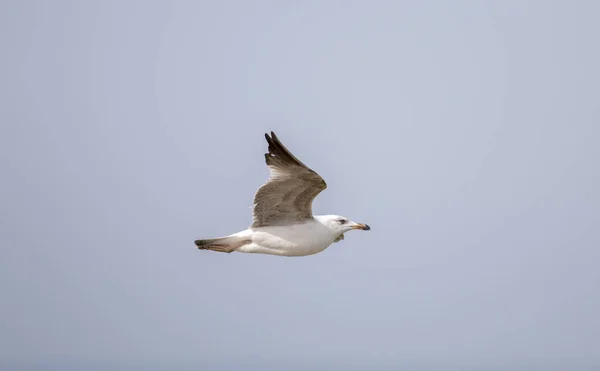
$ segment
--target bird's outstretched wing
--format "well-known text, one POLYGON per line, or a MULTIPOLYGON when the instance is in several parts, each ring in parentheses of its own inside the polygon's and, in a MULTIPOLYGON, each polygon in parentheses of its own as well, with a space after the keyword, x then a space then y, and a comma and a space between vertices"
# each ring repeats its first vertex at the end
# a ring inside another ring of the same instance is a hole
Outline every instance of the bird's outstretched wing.
POLYGON ((315 197, 322 191, 327 188, 326 182, 315 172, 301 162, 280 142, 275 133, 271 131, 271 136, 264 134, 269 145, 265 158, 270 171, 270 179, 258 189, 254 197, 253 220, 251 227, 259 227, 279 225, 287 225, 313 218, 312 211, 312 203, 315 197))

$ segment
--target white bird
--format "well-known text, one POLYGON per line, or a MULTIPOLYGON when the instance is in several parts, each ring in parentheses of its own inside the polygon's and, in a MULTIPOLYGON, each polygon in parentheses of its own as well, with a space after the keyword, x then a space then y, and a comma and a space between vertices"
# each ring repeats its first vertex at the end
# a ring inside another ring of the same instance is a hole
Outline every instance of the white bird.
POLYGON ((353 229, 370 230, 368 225, 354 222, 337 215, 312 216, 312 203, 315 197, 327 187, 326 182, 315 172, 302 163, 280 142, 275 133, 271 132, 271 136, 265 134, 268 145, 268 151, 265 155, 266 163, 270 171, 270 179, 258 189, 254 197, 253 222, 249 228, 234 234, 220 238, 196 240, 197 249, 231 253, 236 252, 268 254, 284 256, 304 256, 319 253, 334 243, 344 239, 344 233, 353 229))

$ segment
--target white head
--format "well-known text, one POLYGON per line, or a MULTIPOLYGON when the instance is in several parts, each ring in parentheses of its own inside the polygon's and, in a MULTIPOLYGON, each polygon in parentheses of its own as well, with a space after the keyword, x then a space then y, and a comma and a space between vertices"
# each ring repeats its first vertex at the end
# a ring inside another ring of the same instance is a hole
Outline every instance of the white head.
POLYGON ((334 234, 339 235, 351 230, 355 229, 364 230, 370 230, 370 228, 367 224, 357 223, 352 221, 347 218, 337 215, 323 215, 314 217, 322 224, 334 232, 334 234))

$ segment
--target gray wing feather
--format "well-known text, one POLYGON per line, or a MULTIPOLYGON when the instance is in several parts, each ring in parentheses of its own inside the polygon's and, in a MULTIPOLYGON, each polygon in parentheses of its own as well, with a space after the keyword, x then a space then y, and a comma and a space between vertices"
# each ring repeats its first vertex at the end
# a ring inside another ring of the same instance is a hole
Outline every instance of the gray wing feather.
POLYGON ((268 151, 265 155, 266 163, 270 170, 270 179, 258 189, 254 197, 253 220, 251 227, 259 227, 277 225, 286 225, 301 221, 312 219, 312 203, 315 197, 322 191, 327 188, 326 182, 315 172, 301 162, 280 142, 275 133, 271 132, 271 136, 264 134, 268 144, 268 151))

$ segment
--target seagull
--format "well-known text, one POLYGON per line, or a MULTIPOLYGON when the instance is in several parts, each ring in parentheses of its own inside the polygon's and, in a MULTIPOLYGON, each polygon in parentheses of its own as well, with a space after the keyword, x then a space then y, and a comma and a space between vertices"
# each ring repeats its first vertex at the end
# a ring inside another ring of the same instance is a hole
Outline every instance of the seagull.
POLYGON ((268 145, 268 152, 265 157, 270 173, 268 181, 258 189, 254 196, 253 215, 253 222, 248 229, 220 238, 195 240, 198 249, 229 253, 234 252, 265 254, 293 257, 312 255, 321 252, 334 243, 344 239, 344 233, 353 230, 371 230, 367 224, 357 223, 338 215, 312 215, 312 202, 318 194, 327 188, 326 182, 314 171, 306 166, 284 146, 272 130, 270 135, 264 134, 268 145))

